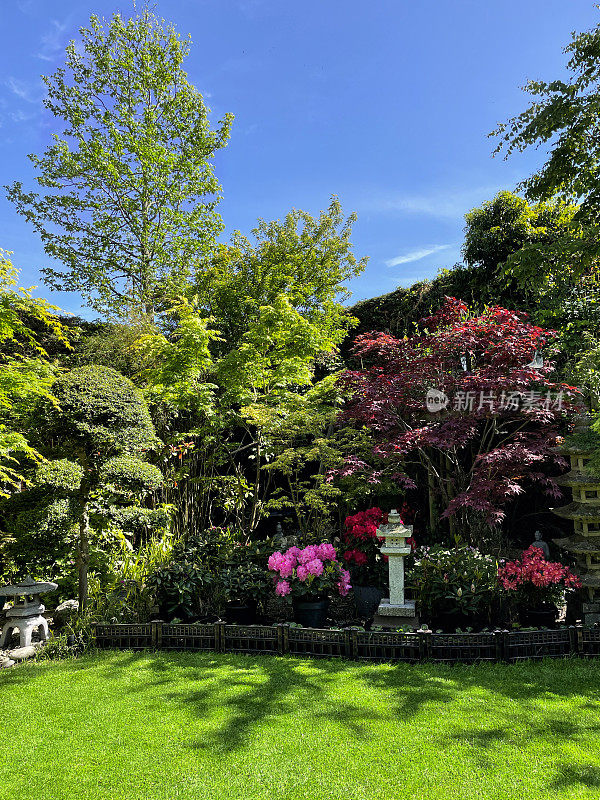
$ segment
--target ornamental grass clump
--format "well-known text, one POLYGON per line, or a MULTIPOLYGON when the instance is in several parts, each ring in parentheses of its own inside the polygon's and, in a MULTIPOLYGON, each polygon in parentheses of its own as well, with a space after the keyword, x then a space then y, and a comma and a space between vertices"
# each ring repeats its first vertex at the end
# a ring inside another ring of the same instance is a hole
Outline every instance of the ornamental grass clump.
POLYGON ((525 551, 520 559, 507 562, 498 569, 498 579, 502 588, 515 605, 521 608, 537 609, 549 604, 556 605, 562 601, 565 590, 580 588, 582 584, 578 577, 572 573, 570 569, 559 562, 551 562, 546 559, 541 549, 533 544, 525 551))
POLYGON ((351 588, 350 575, 337 559, 336 549, 329 542, 317 545, 310 545, 302 549, 294 546, 284 552, 276 551, 268 558, 268 569, 272 573, 276 594, 281 597, 291 598, 325 598, 330 592, 337 591, 341 597, 346 596, 351 588))

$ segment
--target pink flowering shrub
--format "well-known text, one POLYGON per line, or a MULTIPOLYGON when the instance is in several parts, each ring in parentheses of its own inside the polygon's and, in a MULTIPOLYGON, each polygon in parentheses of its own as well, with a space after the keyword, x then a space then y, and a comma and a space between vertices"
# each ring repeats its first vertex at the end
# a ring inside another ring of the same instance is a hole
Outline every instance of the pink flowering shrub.
POLYGON ((574 589, 582 587, 578 577, 571 572, 569 568, 558 562, 551 562, 546 559, 540 548, 532 545, 525 551, 520 559, 504 563, 498 570, 498 579, 501 587, 515 602, 523 607, 535 608, 547 603, 556 603, 560 601, 565 589, 574 589))
POLYGON ((338 562, 335 548, 329 542, 316 545, 310 545, 302 549, 293 546, 283 553, 276 550, 268 559, 268 570, 272 572, 276 595, 283 597, 321 597, 335 590, 342 596, 346 596, 351 588, 349 572, 338 562))

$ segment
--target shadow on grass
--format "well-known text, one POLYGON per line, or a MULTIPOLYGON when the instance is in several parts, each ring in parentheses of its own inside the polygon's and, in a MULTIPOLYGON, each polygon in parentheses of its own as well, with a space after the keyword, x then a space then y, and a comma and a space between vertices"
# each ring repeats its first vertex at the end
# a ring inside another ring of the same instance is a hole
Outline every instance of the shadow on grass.
MULTIPOLYGON (((512 665, 451 666, 427 663, 415 665, 373 665, 344 661, 226 654, 163 652, 112 652, 75 660, 20 667, 0 673, 0 692, 62 671, 73 677, 80 670, 95 670, 98 680, 111 681, 116 685, 133 670, 140 679, 120 686, 123 693, 132 692, 148 704, 149 713, 166 714, 170 705, 179 707, 195 718, 209 721, 200 738, 191 738, 188 747, 226 755, 249 746, 267 718, 279 718, 299 708, 318 725, 331 723, 345 730, 352 739, 371 739, 378 721, 408 722, 424 711, 433 716, 445 714, 445 706, 462 700, 461 710, 439 734, 439 751, 460 746, 471 748, 469 756, 485 767, 488 753, 501 746, 521 747, 524 735, 545 745, 550 751, 559 752, 562 741, 584 742, 596 740, 600 727, 589 719, 600 707, 600 663, 574 660, 535 662, 512 665), (566 702, 564 714, 543 704, 549 698, 566 702), (465 701, 477 694, 483 704, 471 714, 465 701), (489 713, 485 702, 492 699, 497 705, 496 715, 489 713), (371 695, 379 695, 379 702, 373 704, 371 695), (341 680, 345 691, 338 691, 341 680)), ((600 770, 594 766, 558 765, 553 786, 560 788, 579 785, 600 788, 600 770)))
MULTIPOLYGON (((421 713, 482 692, 507 700, 500 719, 488 728, 476 727, 475 720, 467 714, 457 720, 459 729, 440 738, 440 746, 446 746, 451 739, 456 743, 473 744, 484 759, 486 750, 498 744, 515 742, 515 729, 521 725, 532 736, 556 746, 562 741, 575 741, 587 736, 597 736, 600 725, 585 724, 566 717, 546 714, 539 708, 539 701, 549 697, 567 700, 580 711, 600 710, 600 664, 580 661, 531 662, 512 666, 502 665, 451 666, 427 663, 416 665, 359 665, 338 659, 304 660, 283 657, 169 653, 143 653, 144 662, 154 676, 131 690, 137 692, 154 687, 174 687, 160 699, 181 706, 198 718, 207 718, 217 707, 221 712, 219 722, 191 746, 226 753, 248 746, 263 719, 290 713, 294 707, 308 708, 312 719, 344 727, 353 738, 369 738, 373 724, 384 717, 360 696, 371 688, 385 697, 385 717, 407 722, 421 713), (341 699, 334 686, 343 674, 346 681, 356 676, 356 698, 350 701, 341 699), (185 682, 181 687, 174 681, 174 673, 185 682)), ((122 653, 117 664, 106 665, 108 675, 138 661, 141 654, 122 653)))
POLYGON ((563 765, 558 768, 558 773, 552 784, 552 788, 557 789, 567 789, 579 786, 583 786, 587 788, 600 788, 600 768, 592 765, 578 764, 572 765, 563 765))

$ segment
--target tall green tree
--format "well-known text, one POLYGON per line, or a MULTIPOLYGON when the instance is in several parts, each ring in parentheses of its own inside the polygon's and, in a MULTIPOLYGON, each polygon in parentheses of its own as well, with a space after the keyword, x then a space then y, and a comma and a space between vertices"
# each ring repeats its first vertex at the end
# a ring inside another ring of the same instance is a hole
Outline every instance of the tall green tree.
POLYGON ((513 152, 548 144, 548 159, 542 167, 520 184, 527 196, 532 201, 548 200, 557 196, 566 201, 576 201, 580 203, 577 215, 578 220, 596 224, 600 210, 600 119, 598 113, 600 105, 600 24, 592 30, 573 35, 571 43, 563 50, 569 57, 567 68, 570 74, 569 80, 530 80, 523 89, 534 98, 526 109, 499 126, 491 135, 498 138, 497 152, 504 151, 507 157, 513 152))
POLYGON ((19 181, 7 188, 9 198, 40 235, 47 254, 61 262, 62 268, 47 267, 42 272, 51 288, 80 292, 93 309, 118 318, 151 317, 164 297, 181 291, 195 264, 206 257, 223 226, 215 210, 221 191, 210 159, 228 140, 232 117, 229 113, 212 130, 202 95, 189 83, 182 64, 189 51, 190 40, 179 37, 174 28, 147 12, 125 21, 118 13, 107 23, 92 15, 89 27, 80 29, 80 41, 67 46, 65 65, 44 79, 49 93, 43 104, 64 127, 42 155, 30 155, 42 193, 25 190, 19 181))
MULTIPOLYGON (((568 55, 569 80, 529 81, 524 88, 533 99, 526 109, 499 126, 492 134, 498 141, 496 152, 504 152, 506 158, 513 152, 546 145, 548 157, 543 165, 519 186, 531 202, 554 200, 576 205, 575 212, 561 235, 551 242, 531 241, 509 257, 504 267, 507 277, 537 288, 545 298, 554 299, 554 309, 542 322, 553 325, 552 313, 561 323, 563 344, 583 362, 587 361, 585 351, 596 349, 600 342, 600 118, 600 24, 591 30, 574 34, 564 52, 568 55)), ((595 392, 593 381, 588 383, 591 394, 595 392)))
POLYGON ((543 245, 552 244, 567 233, 568 227, 577 209, 573 204, 558 201, 544 202, 530 204, 522 197, 510 191, 501 191, 491 200, 465 214, 465 238, 462 250, 464 259, 467 265, 481 267, 486 273, 481 280, 489 280, 510 257, 524 247, 532 244, 543 245))
POLYGON ((252 232, 253 240, 235 232, 230 244, 221 246, 196 274, 194 287, 197 302, 207 315, 213 317, 220 332, 225 350, 238 341, 258 315, 261 307, 270 305, 284 294, 291 306, 310 322, 322 329, 343 326, 348 316, 340 303, 350 297, 346 282, 361 273, 366 266, 367 258, 358 259, 352 254, 351 233, 355 215, 344 217, 339 199, 333 196, 327 209, 315 216, 295 208, 281 220, 268 221, 260 220, 252 232))

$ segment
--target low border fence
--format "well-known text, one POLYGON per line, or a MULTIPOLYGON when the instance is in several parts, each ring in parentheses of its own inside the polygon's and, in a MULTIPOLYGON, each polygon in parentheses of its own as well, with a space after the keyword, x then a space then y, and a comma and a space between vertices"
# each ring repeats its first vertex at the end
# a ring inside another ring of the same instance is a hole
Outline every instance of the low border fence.
POLYGON ((417 662, 427 660, 450 663, 499 662, 512 663, 529 659, 600 656, 600 628, 578 626, 549 630, 441 634, 424 631, 409 633, 385 631, 368 631, 351 628, 341 629, 316 629, 296 627, 288 624, 243 626, 223 623, 172 624, 156 621, 145 624, 112 624, 98 623, 94 626, 96 646, 101 649, 202 651, 251 654, 292 655, 329 658, 334 657, 373 662, 417 662))

